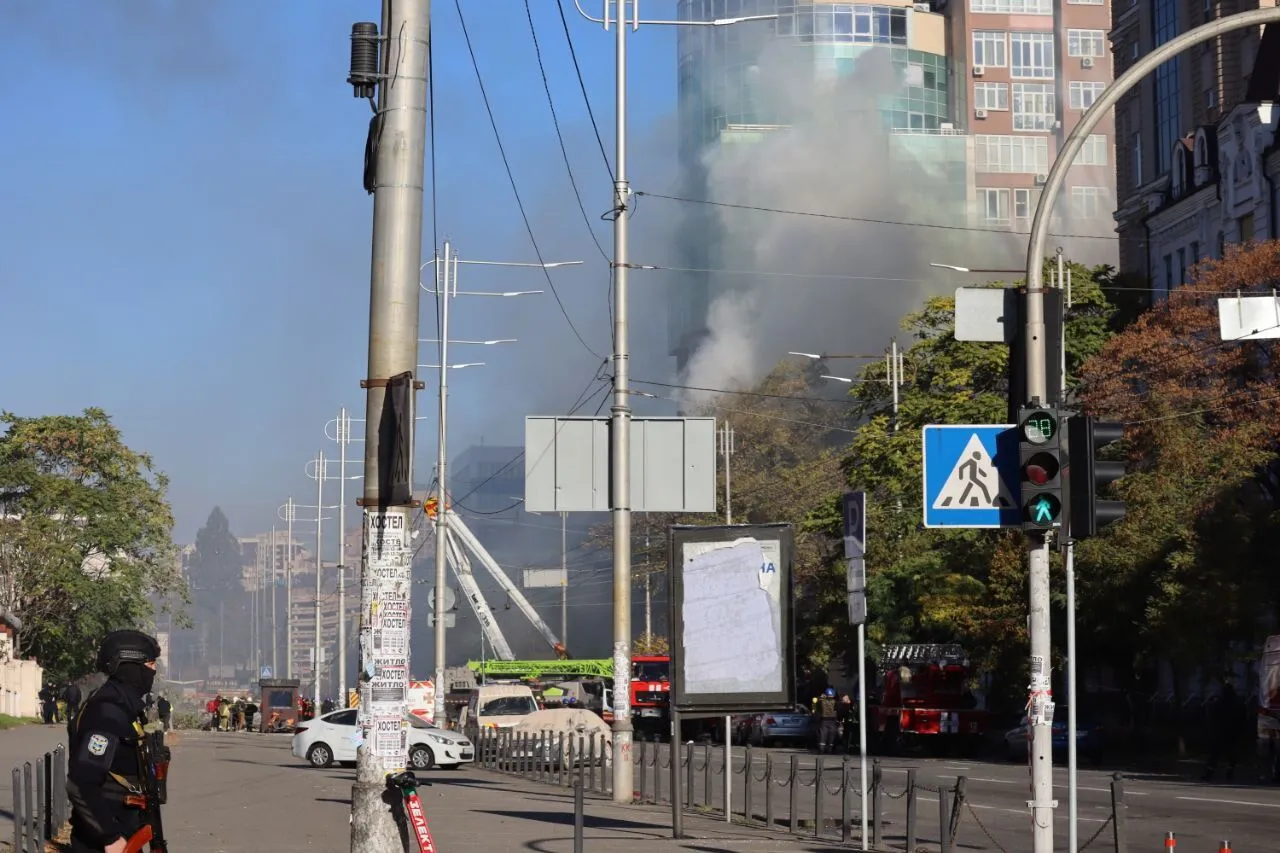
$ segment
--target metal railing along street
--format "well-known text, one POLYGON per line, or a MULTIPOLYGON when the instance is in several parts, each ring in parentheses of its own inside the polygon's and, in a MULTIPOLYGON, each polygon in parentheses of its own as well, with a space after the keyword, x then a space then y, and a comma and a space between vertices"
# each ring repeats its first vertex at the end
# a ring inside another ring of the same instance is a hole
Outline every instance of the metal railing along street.
MULTIPOLYGON (((765 829, 818 840, 862 846, 858 763, 852 756, 781 754, 744 747, 727 761, 724 746, 687 743, 675 746, 682 782, 685 811, 691 814, 725 815, 722 778, 727 765, 736 778, 734 801, 730 806, 735 826, 765 829)), ((896 788, 886 784, 880 759, 872 761, 869 789, 869 849, 914 851, 923 843, 947 853, 958 852, 957 839, 966 826, 964 848, 1011 852, 1025 848, 1024 838, 1003 838, 984 823, 979 813, 985 806, 970 801, 963 775, 947 786, 920 782, 915 768, 907 768, 905 785, 896 788), (889 822, 896 828, 892 840, 885 833, 889 822)), ((524 732, 487 729, 478 738, 478 762, 483 768, 557 786, 573 787, 578 779, 587 792, 611 795, 611 753, 604 733, 524 732)), ((670 803, 672 749, 669 744, 638 740, 633 750, 636 783, 632 801, 650 804, 670 803)), ((1127 852, 1124 783, 1119 773, 1111 783, 1112 814, 1080 845, 1080 850, 1127 852)))
POLYGON ((12 769, 13 810, 13 853, 43 853, 46 842, 56 838, 68 821, 70 813, 65 784, 67 768, 65 747, 59 745, 33 762, 29 761, 12 769))

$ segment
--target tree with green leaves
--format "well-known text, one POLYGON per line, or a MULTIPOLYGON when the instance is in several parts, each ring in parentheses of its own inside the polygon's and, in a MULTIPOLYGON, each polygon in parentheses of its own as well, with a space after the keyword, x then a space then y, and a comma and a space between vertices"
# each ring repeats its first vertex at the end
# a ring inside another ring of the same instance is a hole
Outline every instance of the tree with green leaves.
POLYGON ((171 535, 173 517, 165 496, 167 481, 148 456, 130 449, 103 409, 89 408, 81 414, 28 418, 5 412, 0 418, 7 430, 0 438, 0 604, 23 620, 15 641, 16 653, 35 658, 55 678, 76 677, 91 671, 97 642, 111 629, 148 625, 153 621, 155 600, 170 604, 186 600, 171 535))
MULTIPOLYGON (((914 342, 904 352, 905 382, 895 420, 885 364, 868 364, 851 392, 860 425, 841 458, 846 487, 867 492, 868 637, 873 647, 888 642, 961 641, 980 668, 994 673, 1011 695, 1021 689, 1025 642, 1026 588, 1019 534, 984 530, 921 529, 922 467, 921 427, 929 424, 1006 422, 1008 398, 1008 348, 997 344, 959 341, 954 337, 954 299, 935 296, 902 323, 914 342)), ((1072 265, 1073 303, 1066 317, 1067 382, 1073 387, 1083 363, 1102 347, 1112 332, 1114 310, 1104 290, 1112 284, 1112 268, 1072 265)), ((842 553, 832 549, 832 557, 817 580, 817 608, 804 615, 809 624, 801 624, 816 663, 824 659, 856 665, 853 635, 845 617, 845 567, 842 553)), ((841 534, 839 494, 831 494, 807 524, 837 542, 841 534)))
POLYGON ((1280 241, 1230 248, 1225 258, 1200 263, 1187 286, 1176 290, 1112 340, 1084 367, 1081 397, 1090 414, 1126 423, 1125 441, 1118 447, 1129 463, 1129 473, 1114 486, 1127 503, 1127 516, 1078 548, 1082 600, 1097 628, 1083 638, 1120 667, 1120 677, 1135 683, 1156 660, 1169 661, 1177 675, 1199 670, 1208 678, 1223 674, 1231 664, 1254 657, 1264 636, 1280 623, 1280 590, 1274 566, 1280 534, 1276 511, 1280 506, 1280 371, 1276 368, 1280 347, 1275 340, 1221 341, 1218 297, 1239 295, 1270 295, 1280 277, 1280 241))

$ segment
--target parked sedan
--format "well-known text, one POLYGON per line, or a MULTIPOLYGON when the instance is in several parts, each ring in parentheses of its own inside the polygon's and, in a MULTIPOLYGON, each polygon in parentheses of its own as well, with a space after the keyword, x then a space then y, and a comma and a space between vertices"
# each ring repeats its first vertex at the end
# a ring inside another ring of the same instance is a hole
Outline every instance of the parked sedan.
MULTIPOLYGON (((1100 725, 1078 718, 1076 735, 1077 753, 1082 757, 1096 764, 1102 760, 1104 745, 1103 729, 1100 725)), ((1027 759, 1030 733, 1028 721, 1024 718, 1018 726, 1006 732, 1004 739, 1009 760, 1020 761, 1027 759)), ((1055 760, 1065 760, 1069 741, 1067 709, 1059 706, 1055 711, 1052 726, 1052 744, 1055 760)))
MULTIPOLYGON (((335 763, 356 762, 357 749, 362 741, 362 733, 357 724, 357 709, 343 709, 305 722, 296 727, 291 746, 292 754, 316 767, 327 767, 335 763)), ((409 767, 418 771, 430 769, 434 766, 453 769, 475 760, 474 748, 468 739, 453 731, 439 729, 415 716, 408 715, 409 767)))
POLYGON ((779 741, 786 741, 791 743, 808 744, 813 735, 812 715, 803 705, 796 705, 791 712, 761 714, 753 719, 747 741, 755 745, 768 747, 779 741))

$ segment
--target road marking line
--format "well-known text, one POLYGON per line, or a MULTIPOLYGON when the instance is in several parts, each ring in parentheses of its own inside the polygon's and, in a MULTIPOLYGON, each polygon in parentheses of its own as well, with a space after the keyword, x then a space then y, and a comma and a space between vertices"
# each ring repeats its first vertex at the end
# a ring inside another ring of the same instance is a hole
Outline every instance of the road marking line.
POLYGON ((968 781, 1002 784, 1025 784, 1025 782, 1021 782, 1014 780, 1007 780, 991 778, 977 777, 966 777, 968 781))
MULTIPOLYGON (((1027 815, 1028 811, 1024 809, 1022 810, 969 803, 969 806, 975 809, 980 809, 1022 815, 1027 815)), ((1081 816, 1077 816, 1077 821, 1088 822, 1105 823, 1109 819, 1104 819, 1081 816)), ((1064 814, 1059 814, 1058 816, 1064 819, 1068 816, 1064 814)))
POLYGON ((1270 808, 1280 808, 1280 803, 1268 803, 1210 798, 1186 796, 1177 796, 1177 800, 1236 805, 1270 808))

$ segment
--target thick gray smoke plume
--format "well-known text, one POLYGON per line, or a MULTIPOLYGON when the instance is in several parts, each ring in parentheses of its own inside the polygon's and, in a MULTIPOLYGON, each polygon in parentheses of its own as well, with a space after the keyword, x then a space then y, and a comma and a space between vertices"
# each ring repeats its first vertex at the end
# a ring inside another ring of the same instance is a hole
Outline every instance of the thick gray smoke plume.
MULTIPOLYGON (((705 341, 688 364, 685 380, 689 385, 716 388, 736 387, 759 379, 789 350, 816 352, 878 352, 896 330, 899 318, 919 305, 925 295, 944 292, 955 284, 931 273, 929 262, 972 263, 966 232, 842 220, 838 216, 902 222, 946 223, 939 200, 963 199, 964 185, 948 185, 946 177, 891 152, 892 140, 880 121, 880 100, 899 94, 907 80, 889 64, 887 50, 864 53, 852 75, 816 81, 812 59, 795 51, 764 48, 753 70, 763 114, 790 116, 790 121, 754 142, 721 141, 704 150, 706 191, 714 202, 823 214, 828 218, 719 207, 705 220, 714 247, 711 266, 740 271, 710 274, 711 300, 705 341)), ((925 142, 960 142, 934 135, 925 142)))

